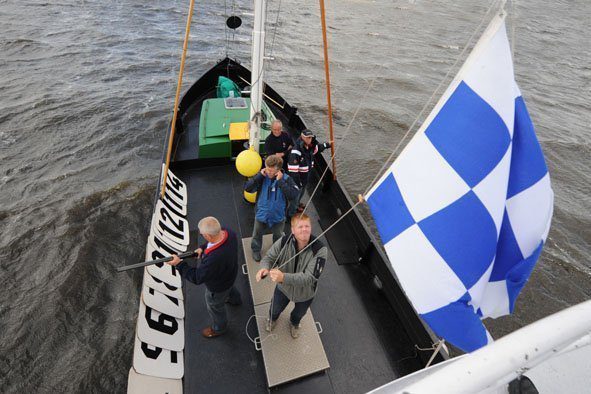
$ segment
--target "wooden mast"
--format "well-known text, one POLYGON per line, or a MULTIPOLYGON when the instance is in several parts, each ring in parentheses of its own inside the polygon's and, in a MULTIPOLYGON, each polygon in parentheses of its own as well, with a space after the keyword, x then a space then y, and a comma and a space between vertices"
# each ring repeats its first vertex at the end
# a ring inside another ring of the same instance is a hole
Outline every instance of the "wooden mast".
POLYGON ((161 194, 161 198, 164 198, 166 187, 166 181, 170 163, 170 159, 175 132, 176 122, 178 114, 178 107, 183 75, 186 56, 189 38, 191 22, 194 8, 194 0, 191 0, 186 26, 183 48, 179 73, 175 98, 173 116, 167 152, 164 172, 162 176, 161 194))
POLYGON ((332 164, 333 180, 336 180, 336 164, 334 158, 335 149, 334 146, 333 123, 331 98, 330 77, 329 67, 328 50, 326 27, 326 15, 325 11, 324 0, 319 0, 320 4, 321 17, 323 41, 324 57, 326 88, 328 110, 329 128, 329 135, 331 146, 331 160, 332 164))

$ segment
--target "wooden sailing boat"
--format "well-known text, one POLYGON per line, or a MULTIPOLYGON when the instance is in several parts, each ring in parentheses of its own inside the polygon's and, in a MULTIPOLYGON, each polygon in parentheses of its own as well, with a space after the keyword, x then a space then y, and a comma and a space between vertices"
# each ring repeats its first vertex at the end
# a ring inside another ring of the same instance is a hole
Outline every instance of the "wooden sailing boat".
MULTIPOLYGON (((235 324, 223 339, 214 341, 200 339, 198 328, 205 325, 208 318, 201 297, 202 289, 189 285, 184 286, 175 270, 166 265, 148 267, 145 272, 134 353, 134 361, 129 377, 128 392, 200 392, 258 392, 279 384, 278 391, 305 390, 315 392, 367 391, 387 381, 420 368, 430 354, 416 353, 415 361, 404 371, 389 367, 409 356, 399 349, 412 350, 414 346, 429 348, 435 340, 411 306, 392 272, 387 258, 382 252, 339 181, 333 179, 329 164, 319 156, 311 185, 320 184, 319 194, 313 196, 311 210, 317 224, 324 230, 337 223, 325 236, 332 251, 325 286, 331 293, 320 294, 312 309, 324 328, 322 337, 331 369, 320 368, 277 383, 270 376, 267 357, 261 357, 256 350, 263 340, 252 346, 242 333, 243 327, 256 337, 256 325, 248 326, 253 309, 252 301, 232 311, 235 324), (378 292, 373 286, 374 277, 381 282, 384 291, 378 292)), ((232 159, 242 151, 246 140, 256 148, 265 133, 258 135, 265 120, 280 119, 295 139, 305 126, 297 111, 269 86, 262 83, 262 62, 253 61, 253 75, 236 61, 226 58, 212 68, 189 89, 178 105, 178 119, 172 123, 178 134, 172 134, 168 152, 174 152, 169 168, 166 159, 161 179, 163 194, 157 197, 146 256, 147 260, 188 250, 196 245, 195 226, 200 217, 212 215, 221 219, 222 223, 238 231, 243 239, 251 235, 254 211, 243 200, 243 177, 236 173, 232 159), (234 81, 241 91, 250 90, 252 100, 228 100, 215 96, 220 75, 234 81), (232 125, 254 121, 254 133, 232 139, 232 125)), ((246 277, 238 282, 244 296, 248 294, 246 277)), ((298 369, 290 364, 289 355, 283 369, 298 369)), ((265 41, 260 34, 254 34, 255 42, 265 41)), ((244 247, 244 260, 248 263, 248 249, 244 247)))
MULTIPOLYGON (((244 306, 230 310, 232 321, 229 333, 214 341, 202 339, 199 330, 208 323, 201 287, 183 283, 175 270, 164 264, 145 267, 134 349, 133 365, 129 374, 128 392, 266 392, 269 386, 278 386, 277 391, 306 390, 314 392, 366 391, 379 384, 420 368, 431 354, 416 353, 415 345, 426 348, 431 347, 433 339, 408 302, 387 265, 387 260, 360 215, 355 211, 343 217, 354 205, 340 182, 334 178, 326 160, 318 155, 308 192, 319 186, 306 212, 314 217, 315 234, 339 221, 325 237, 331 251, 324 275, 326 281, 312 307, 317 326, 312 322, 315 337, 320 332, 327 359, 317 367, 299 369, 314 364, 303 361, 293 364, 292 354, 287 354, 286 364, 274 365, 283 371, 298 371, 296 375, 287 374, 278 380, 273 378, 257 349, 269 343, 263 338, 253 345, 246 336, 258 337, 256 324, 248 324, 255 308, 249 294, 247 278, 238 276, 237 285, 246 301, 244 306), (392 368, 390 364, 406 358, 405 362, 392 368), (376 280, 383 284, 383 291, 375 287, 376 280)), ((196 224, 201 217, 213 215, 243 238, 251 237, 254 214, 252 206, 244 201, 243 185, 245 178, 236 172, 234 160, 247 142, 256 147, 266 136, 265 124, 278 118, 293 138, 297 138, 305 125, 295 108, 259 77, 263 74, 262 62, 253 61, 254 74, 234 60, 226 58, 213 67, 188 89, 178 104, 178 116, 169 135, 171 160, 164 158, 160 193, 156 196, 154 213, 146 250, 146 261, 181 252, 196 248, 196 224), (250 97, 217 97, 219 77, 229 78, 242 91, 250 91, 250 97), (246 122, 251 122, 251 129, 260 130, 260 136, 240 134, 246 122), (260 108, 260 113, 251 114, 253 108, 260 108)), ((254 43, 265 41, 259 30, 263 25, 260 19, 255 24, 254 43)), ((306 356, 310 346, 303 342, 294 350, 306 356)), ((258 46, 253 58, 263 59, 262 47, 258 46)), ((244 250, 244 261, 248 260, 249 250, 244 250)), ((256 0, 255 9, 265 8, 256 0)))

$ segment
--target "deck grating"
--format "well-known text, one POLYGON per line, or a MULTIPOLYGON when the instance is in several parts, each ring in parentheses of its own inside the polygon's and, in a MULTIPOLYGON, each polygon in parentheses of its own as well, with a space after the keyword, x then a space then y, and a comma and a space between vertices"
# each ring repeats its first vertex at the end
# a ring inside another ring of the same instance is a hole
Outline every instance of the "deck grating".
MULTIPOLYGON (((260 263, 255 262, 253 258, 251 248, 250 246, 252 237, 242 239, 242 243, 244 251, 249 282, 253 299, 253 303, 255 306, 261 304, 270 302, 276 285, 268 278, 264 279, 257 283, 255 278, 256 274, 260 268, 260 263)), ((263 243, 261 253, 263 257, 272 244, 272 234, 263 235, 263 243)))

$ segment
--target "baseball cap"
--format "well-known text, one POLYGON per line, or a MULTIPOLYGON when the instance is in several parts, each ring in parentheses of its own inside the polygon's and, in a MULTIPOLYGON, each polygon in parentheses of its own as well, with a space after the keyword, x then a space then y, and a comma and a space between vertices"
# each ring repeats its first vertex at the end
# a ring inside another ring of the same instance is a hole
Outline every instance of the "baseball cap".
POLYGON ((313 132, 308 129, 304 129, 301 133, 303 136, 308 137, 314 137, 314 136, 313 132))

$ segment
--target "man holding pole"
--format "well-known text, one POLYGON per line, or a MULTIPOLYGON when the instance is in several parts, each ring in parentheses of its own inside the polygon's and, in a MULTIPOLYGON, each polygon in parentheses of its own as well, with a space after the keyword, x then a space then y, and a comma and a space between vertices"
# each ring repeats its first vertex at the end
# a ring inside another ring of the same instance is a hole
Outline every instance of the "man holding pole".
POLYGON ((232 305, 240 305, 242 302, 240 294, 234 285, 238 270, 238 247, 237 238, 234 232, 226 228, 222 228, 218 220, 213 217, 205 217, 198 224, 199 233, 208 241, 195 251, 202 262, 193 268, 175 254, 169 264, 176 267, 183 278, 198 285, 204 283, 206 287, 205 298, 207 309, 213 321, 212 325, 202 330, 202 335, 207 338, 214 338, 226 332, 228 322, 225 306, 226 301, 232 305))

